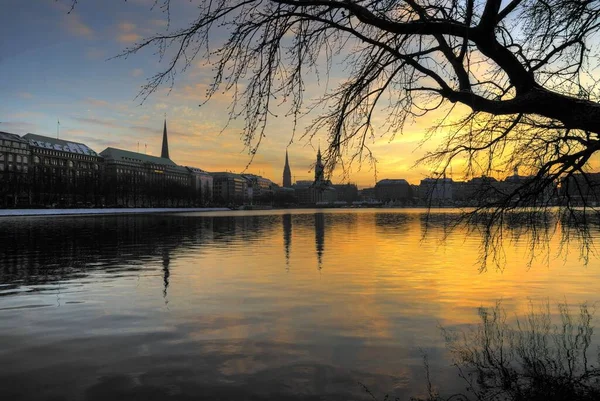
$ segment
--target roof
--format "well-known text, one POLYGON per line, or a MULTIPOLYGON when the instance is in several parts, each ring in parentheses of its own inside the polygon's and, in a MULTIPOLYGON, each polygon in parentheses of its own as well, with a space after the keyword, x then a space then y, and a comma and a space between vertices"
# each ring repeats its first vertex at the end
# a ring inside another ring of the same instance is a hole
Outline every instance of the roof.
POLYGON ((28 142, 19 136, 20 135, 0 131, 0 139, 9 140, 11 140, 23 143, 27 143, 28 142))
POLYGON ((62 151, 72 153, 84 154, 94 156, 98 156, 98 154, 86 145, 82 143, 71 141, 67 141, 50 137, 29 133, 22 137, 29 142, 30 146, 62 151))
POLYGON ((404 179, 382 179, 376 183, 376 186, 387 185, 409 185, 407 181, 404 179))
MULTIPOLYGON (((174 167, 180 167, 170 159, 134 152, 129 151, 110 147, 109 147, 103 151, 99 154, 107 159, 125 163, 150 163, 174 167)), ((181 167, 181 168, 185 169, 185 167, 181 167)))
POLYGON ((186 168, 191 172, 198 174, 207 175, 211 175, 206 171, 196 167, 186 166, 184 167, 186 168))
POLYGON ((446 183, 446 184, 450 183, 454 183, 453 179, 451 178, 425 178, 421 180, 422 185, 423 184, 425 184, 436 183, 434 184, 441 183, 446 183))
POLYGON ((214 177, 220 177, 218 178, 227 177, 232 178, 245 179, 242 175, 234 173, 228 172, 210 172, 209 174, 213 176, 214 177))

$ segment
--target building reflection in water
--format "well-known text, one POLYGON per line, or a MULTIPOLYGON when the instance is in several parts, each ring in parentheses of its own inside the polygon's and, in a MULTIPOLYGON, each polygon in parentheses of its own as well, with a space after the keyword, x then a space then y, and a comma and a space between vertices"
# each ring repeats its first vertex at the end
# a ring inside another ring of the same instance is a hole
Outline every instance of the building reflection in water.
POLYGON ((317 256, 318 265, 318 269, 321 270, 322 266, 322 262, 324 250, 325 228, 325 218, 323 213, 317 213, 314 215, 315 237, 315 241, 317 256))
POLYGON ((291 214, 282 214, 283 232, 284 247, 286 262, 286 269, 289 270, 290 249, 291 245, 292 237, 292 218, 291 214))
POLYGON ((170 271, 169 267, 170 263, 170 255, 169 250, 165 247, 162 254, 163 274, 163 297, 166 306, 168 303, 167 295, 168 293, 169 281, 170 271))

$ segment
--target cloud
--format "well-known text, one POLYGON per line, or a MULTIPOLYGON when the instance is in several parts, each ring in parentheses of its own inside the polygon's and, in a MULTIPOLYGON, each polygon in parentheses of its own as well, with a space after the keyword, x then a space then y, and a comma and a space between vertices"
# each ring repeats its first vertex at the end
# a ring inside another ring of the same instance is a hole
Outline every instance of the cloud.
POLYGON ((121 22, 118 27, 120 32, 125 33, 129 32, 133 32, 135 30, 136 26, 134 23, 128 22, 121 22))
MULTIPOLYGON (((145 133, 162 138, 162 130, 163 126, 162 125, 151 127, 139 125, 133 125, 129 126, 129 129, 142 133, 145 133)), ((194 137, 194 134, 187 133, 179 130, 172 129, 168 127, 169 142, 173 142, 173 138, 181 138, 194 137)))
POLYGON ((153 19, 148 22, 154 26, 161 27, 165 27, 168 25, 168 21, 164 19, 153 19))
POLYGON ((18 134, 19 135, 23 135, 29 132, 35 132, 39 130, 39 125, 30 122, 24 121, 0 121, 0 131, 18 134))
MULTIPOLYGON (((113 140, 104 138, 98 135, 95 135, 86 130, 74 129, 70 129, 64 131, 64 137, 74 141, 80 142, 85 144, 95 151, 99 152, 110 146, 115 146, 115 142, 113 138, 113 140)), ((63 136, 62 132, 60 136, 63 136)))
POLYGON ((138 77, 142 75, 143 75, 144 71, 143 69, 138 68, 131 70, 131 75, 134 77, 138 77))
POLYGON ((29 99, 33 98, 33 94, 32 94, 28 92, 20 92, 16 95, 18 95, 18 97, 25 99, 29 99))
POLYGON ((117 40, 121 43, 134 43, 138 41, 141 37, 141 36, 135 33, 124 33, 126 34, 122 34, 118 35, 117 40))
POLYGON ((141 37, 139 34, 135 32, 137 26, 133 22, 123 21, 118 26, 118 31, 117 40, 121 43, 134 43, 138 41, 141 37))
POLYGON ((94 36, 94 32, 91 27, 90 27, 84 23, 79 15, 75 13, 66 14, 63 20, 68 31, 75 36, 84 37, 90 38, 94 36))
POLYGON ((110 120, 101 120, 96 118, 82 117, 74 117, 73 120, 84 123, 98 125, 111 127, 116 128, 120 128, 121 126, 110 120))
POLYGON ((110 102, 103 100, 89 97, 85 99, 84 102, 96 107, 108 107, 112 106, 110 102))

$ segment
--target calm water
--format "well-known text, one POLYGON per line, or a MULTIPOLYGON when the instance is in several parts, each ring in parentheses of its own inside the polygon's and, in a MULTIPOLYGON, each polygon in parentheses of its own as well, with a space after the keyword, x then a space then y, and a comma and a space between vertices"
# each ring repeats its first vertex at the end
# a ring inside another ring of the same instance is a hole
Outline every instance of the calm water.
POLYGON ((354 210, 325 212, 305 210, 299 211, 245 212, 138 216, 29 218, 0 219, 0 393, 5 400, 232 399, 368 399, 357 382, 365 383, 378 397, 387 394, 403 397, 425 393, 422 353, 428 354, 434 382, 448 392, 463 389, 444 346, 439 327, 462 327, 477 321, 477 308, 502 301, 509 314, 523 313, 533 301, 597 303, 600 299, 600 260, 592 257, 586 267, 580 262, 576 241, 568 255, 555 258, 560 248, 560 230, 550 241, 550 256, 527 265, 527 240, 523 238, 504 243, 504 270, 478 271, 480 236, 460 228, 441 241, 449 215, 436 216, 425 237, 426 219, 421 211, 354 210))

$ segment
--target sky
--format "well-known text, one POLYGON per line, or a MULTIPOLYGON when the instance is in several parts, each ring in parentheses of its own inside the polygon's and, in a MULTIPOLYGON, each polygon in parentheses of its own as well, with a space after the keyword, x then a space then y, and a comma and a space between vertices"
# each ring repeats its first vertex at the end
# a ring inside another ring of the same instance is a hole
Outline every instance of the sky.
MULTIPOLYGON (((152 7, 156 0, 79 0, 75 9, 69 14, 71 0, 2 0, 2 12, 0 16, 0 94, 0 130, 21 135, 32 133, 81 142, 98 152, 110 146, 155 155, 160 155, 163 121, 167 117, 171 159, 181 165, 193 166, 209 171, 247 172, 261 175, 281 184, 286 147, 294 181, 314 178, 313 168, 318 147, 326 144, 325 132, 309 141, 293 134, 293 121, 285 116, 272 117, 258 153, 249 167, 251 157, 240 136, 239 127, 227 126, 229 97, 224 93, 200 107, 213 74, 202 60, 198 60, 185 72, 178 75, 174 87, 163 86, 143 102, 137 96, 147 79, 164 68, 165 63, 149 48, 127 58, 114 58, 139 40, 169 29, 186 26, 198 15, 195 2, 183 1, 171 2, 171 26, 167 28, 167 15, 158 7, 152 7)), ((415 166, 415 162, 439 143, 436 138, 421 144, 432 118, 423 118, 407 126, 402 135, 380 137, 370 147, 378 161, 376 171, 368 164, 354 164, 346 175, 339 169, 330 177, 334 183, 343 182, 357 183, 360 188, 373 186, 377 180, 388 178, 404 178, 415 185, 430 174, 426 166, 415 166)), ((324 93, 323 83, 308 82, 305 98, 316 97, 324 93)), ((298 132, 311 122, 307 118, 300 121, 298 132)), ((330 79, 335 81, 338 66, 334 66, 330 79)))
MULTIPOLYGON (((109 146, 160 155, 163 119, 167 117, 171 158, 178 164, 195 166, 208 171, 224 171, 243 172, 251 158, 235 127, 226 128, 229 98, 221 96, 202 106, 204 90, 212 75, 210 70, 196 66, 179 75, 171 91, 166 85, 143 102, 136 97, 145 81, 164 66, 152 51, 141 52, 129 58, 111 59, 138 40, 166 29, 167 17, 159 7, 151 8, 155 0, 80 0, 74 11, 68 15, 71 0, 4 0, 0 17, 0 112, 0 130, 21 135, 32 133, 55 137, 58 129, 61 139, 83 142, 98 153, 109 146)), ((325 143, 325 136, 308 141, 297 137, 291 145, 293 125, 289 118, 279 117, 272 120, 256 157, 246 171, 264 176, 281 184, 286 146, 294 179, 309 179, 314 176, 313 167, 318 146, 325 143)), ((372 146, 378 160, 377 173, 367 164, 353 166, 350 175, 345 177, 338 171, 331 176, 333 182, 353 182, 362 187, 373 186, 378 178, 405 178, 416 184, 428 174, 424 169, 412 168, 414 161, 424 153, 424 148, 415 150, 426 126, 415 125, 409 136, 391 141, 382 138, 372 146)), ((185 25, 194 14, 195 6, 187 1, 175 3, 171 11, 172 24, 185 25)), ((311 122, 306 120, 300 122, 300 127, 311 122)))

